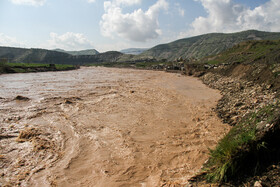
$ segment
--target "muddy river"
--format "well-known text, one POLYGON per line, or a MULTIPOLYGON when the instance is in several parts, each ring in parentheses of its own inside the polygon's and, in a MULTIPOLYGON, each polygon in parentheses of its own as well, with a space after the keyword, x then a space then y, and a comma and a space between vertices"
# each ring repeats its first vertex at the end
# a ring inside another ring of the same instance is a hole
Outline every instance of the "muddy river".
POLYGON ((179 186, 187 184, 187 180, 199 170, 208 157, 208 148, 214 148, 217 142, 230 129, 227 125, 222 123, 213 110, 221 96, 217 90, 210 89, 195 78, 162 72, 125 69, 93 68, 84 68, 74 71, 0 75, 0 186, 6 184, 24 186, 114 186, 179 186))

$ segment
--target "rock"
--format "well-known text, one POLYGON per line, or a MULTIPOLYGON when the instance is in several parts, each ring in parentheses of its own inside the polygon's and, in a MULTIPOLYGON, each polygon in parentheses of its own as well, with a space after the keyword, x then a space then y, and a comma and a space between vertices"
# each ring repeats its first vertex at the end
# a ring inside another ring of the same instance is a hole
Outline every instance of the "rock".
POLYGON ((266 122, 264 121, 259 122, 256 126, 256 130, 258 131, 261 131, 265 129, 266 125, 266 122))
POLYGON ((215 110, 218 114, 223 120, 225 122, 231 125, 235 125, 235 123, 240 121, 240 119, 250 112, 255 111, 263 107, 263 104, 267 104, 273 101, 273 97, 274 99, 276 94, 269 90, 266 89, 267 84, 260 85, 253 82, 238 78, 239 77, 232 77, 222 76, 221 74, 209 72, 199 78, 210 87, 221 91, 222 99, 220 99, 215 110), (235 116, 239 116, 239 119, 235 118, 235 116))
POLYGON ((254 183, 254 187, 262 187, 261 181, 257 181, 254 183))
POLYGON ((239 119, 239 117, 237 116, 235 116, 231 118, 232 122, 233 125, 237 124, 237 123, 239 119))
POLYGON ((67 99, 67 100, 64 101, 66 105, 67 104, 72 104, 73 102, 67 99))
POLYGON ((233 106, 238 107, 244 105, 242 102, 238 102, 233 106))
POLYGON ((267 89, 269 90, 272 86, 273 85, 267 85, 266 88, 267 89))
POLYGON ((240 110, 247 110, 248 108, 249 107, 245 105, 241 107, 240 106, 240 110))
POLYGON ((259 103, 259 100, 258 99, 254 99, 253 102, 255 104, 259 103))
POLYGON ((14 100, 27 101, 31 100, 27 97, 25 97, 20 95, 19 95, 17 96, 16 96, 14 100))

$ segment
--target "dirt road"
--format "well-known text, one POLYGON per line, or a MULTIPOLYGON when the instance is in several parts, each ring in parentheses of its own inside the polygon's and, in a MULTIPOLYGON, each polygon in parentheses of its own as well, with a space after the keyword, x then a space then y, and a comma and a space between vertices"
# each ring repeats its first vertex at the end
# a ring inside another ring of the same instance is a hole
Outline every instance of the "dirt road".
POLYGON ((1 150, 0 155, 1 178, 0 184, 7 184, 27 186, 147 186, 160 186, 183 185, 187 183, 187 179, 199 170, 208 157, 208 148, 213 148, 217 142, 229 129, 228 125, 223 124, 212 110, 221 96, 218 91, 208 88, 195 78, 161 72, 120 69, 92 68, 83 68, 77 71, 0 75, 0 111, 1 132, 0 141, 1 150), (19 95, 27 98, 15 97, 19 95))

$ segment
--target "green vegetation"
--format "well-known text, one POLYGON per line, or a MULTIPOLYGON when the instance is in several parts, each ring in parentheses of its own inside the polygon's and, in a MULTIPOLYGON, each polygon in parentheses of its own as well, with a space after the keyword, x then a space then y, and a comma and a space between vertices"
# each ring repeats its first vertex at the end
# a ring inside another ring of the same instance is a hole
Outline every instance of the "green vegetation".
POLYGON ((189 38, 182 39, 166 44, 162 44, 154 47, 142 53, 139 57, 154 57, 160 59, 167 59, 170 61, 174 60, 180 57, 184 59, 188 59, 193 58, 200 59, 207 56, 219 54, 219 53, 228 49, 241 42, 252 40, 275 40, 280 39, 280 33, 264 32, 253 30, 248 31, 233 33, 225 34, 221 33, 217 33, 207 34, 189 38))
MULTIPOLYGON (((11 62, 33 63, 60 64, 74 64, 85 65, 94 63, 113 62, 142 62, 152 60, 152 61, 165 59, 168 61, 173 61, 179 58, 188 59, 200 59, 211 55, 215 55, 238 44, 238 43, 250 40, 273 40, 280 39, 280 33, 266 32, 252 30, 242 32, 226 34, 220 33, 215 33, 202 35, 178 40, 167 44, 162 44, 154 47, 138 55, 131 55, 125 54, 115 51, 110 51, 103 53, 99 53, 95 50, 73 51, 65 51, 57 49, 56 51, 41 49, 30 49, 7 47, 0 47, 0 58, 9 58, 11 62)), ((218 63, 217 61, 212 63, 218 63)))
POLYGON ((264 171, 270 167, 279 163, 280 159, 279 139, 280 135, 280 105, 279 101, 280 95, 280 81, 279 77, 280 73, 280 40, 256 40, 242 42, 229 49, 216 55, 209 56, 191 64, 186 64, 186 70, 196 72, 202 71, 205 73, 211 72, 210 80, 209 82, 205 76, 203 80, 210 85, 215 87, 221 90, 224 96, 220 105, 216 108, 219 115, 225 122, 235 125, 225 137, 221 139, 215 149, 210 151, 210 157, 208 161, 204 166, 204 175, 197 176, 197 180, 207 180, 210 182, 221 183, 228 182, 238 186, 249 179, 254 182, 256 176, 261 176, 264 171), (249 105, 244 108, 237 106, 230 106, 226 103, 234 103, 235 99, 240 101, 248 99, 256 99, 259 101, 253 105, 249 105), (216 84, 216 78, 226 79, 221 82, 223 86, 219 86, 220 82, 216 84), (263 100, 258 100, 258 97, 267 97, 267 101, 263 100), (245 112, 253 110, 254 106, 257 110, 249 114, 245 112), (258 94, 254 91, 259 85, 258 94), (275 97, 269 97, 270 93, 273 93, 275 97), (248 88, 253 88, 251 93, 248 88), (233 83, 227 81, 232 79, 233 83), (235 122, 233 119, 239 119, 235 122))
POLYGON ((264 40, 260 41, 251 41, 243 42, 234 46, 234 47, 223 52, 215 56, 206 57, 198 62, 202 64, 206 63, 218 66, 220 67, 215 69, 215 68, 210 71, 220 74, 224 76, 233 76, 238 77, 244 79, 248 81, 252 81, 256 84, 265 84, 270 87, 271 87, 273 91, 277 92, 277 97, 280 96, 280 81, 279 77, 280 73, 280 40, 264 40))
POLYGON ((213 182, 225 182, 234 179, 238 176, 252 171, 257 172, 258 168, 258 163, 263 161, 253 157, 263 149, 267 149, 267 142, 263 141, 261 136, 258 133, 258 129, 264 124, 272 124, 279 115, 280 103, 276 103, 265 106, 260 110, 247 115, 241 123, 231 129, 229 133, 221 140, 215 149, 210 151, 210 158, 208 162, 205 166, 207 173, 206 177, 208 181, 213 182), (248 167, 248 162, 252 162, 250 161, 255 160, 256 164, 253 164, 253 168, 248 167), (252 159, 248 161, 248 155, 250 155, 249 159, 252 159))
POLYGON ((6 59, 2 59, 0 62, 0 74, 3 73, 21 73, 34 72, 53 71, 57 71, 70 70, 77 69, 77 67, 73 65, 57 64, 45 64, 27 63, 8 63, 6 59))
POLYGON ((265 63, 272 63, 279 57, 280 45, 280 40, 264 40, 262 41, 251 41, 243 42, 234 46, 234 47, 227 50, 219 54, 219 55, 207 57, 201 60, 200 62, 211 64, 231 63, 235 62, 242 63, 254 63, 261 60, 265 60, 265 63))
MULTIPOLYGON (((44 64, 28 63, 7 63, 6 65, 10 66, 11 67, 24 67, 28 68, 37 67, 45 67, 47 68, 51 66, 48 64, 44 64)), ((54 67, 59 70, 61 69, 65 69, 74 67, 73 65, 59 64, 55 64, 54 67)))
POLYGON ((94 49, 83 50, 79 51, 66 51, 62 49, 56 49, 53 51, 61 52, 76 56, 87 55, 95 55, 100 53, 96 50, 94 49))

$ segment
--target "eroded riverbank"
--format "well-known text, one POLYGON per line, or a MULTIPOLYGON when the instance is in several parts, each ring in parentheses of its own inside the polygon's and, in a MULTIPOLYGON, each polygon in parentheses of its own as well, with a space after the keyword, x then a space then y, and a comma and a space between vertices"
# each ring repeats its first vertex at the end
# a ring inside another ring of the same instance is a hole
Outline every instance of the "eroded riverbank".
POLYGON ((125 69, 83 68, 77 71, 30 74, 2 75, 0 88, 1 116, 1 183, 35 186, 154 186, 182 185, 186 183, 188 178, 197 172, 208 157, 208 148, 213 148, 224 134, 228 132, 229 127, 221 122, 213 110, 221 96, 218 91, 209 88, 194 78, 160 72, 125 69), (15 100, 17 95, 27 97, 31 100, 15 100))

